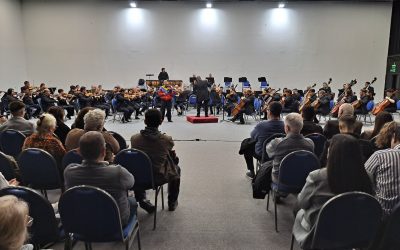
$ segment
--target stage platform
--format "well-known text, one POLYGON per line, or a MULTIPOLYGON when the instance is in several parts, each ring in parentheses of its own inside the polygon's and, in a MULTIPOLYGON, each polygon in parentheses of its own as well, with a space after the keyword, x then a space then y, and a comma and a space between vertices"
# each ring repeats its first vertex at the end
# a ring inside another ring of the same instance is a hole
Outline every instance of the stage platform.
POLYGON ((187 115, 189 116, 186 116, 187 121, 191 122, 192 123, 218 123, 218 117, 212 116, 204 117, 206 116, 195 117, 197 116, 193 116, 187 115))

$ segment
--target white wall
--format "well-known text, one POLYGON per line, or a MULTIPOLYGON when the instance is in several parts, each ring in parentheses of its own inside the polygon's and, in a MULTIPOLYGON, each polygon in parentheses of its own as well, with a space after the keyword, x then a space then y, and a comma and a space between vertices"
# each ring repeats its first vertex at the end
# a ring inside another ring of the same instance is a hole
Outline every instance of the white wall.
POLYGON ((277 3, 257 2, 235 2, 215 3, 213 9, 204 9, 204 3, 196 2, 140 2, 137 9, 129 8, 126 2, 81 3, 74 1, 28 1, 23 1, 23 20, 27 58, 28 78, 37 82, 44 81, 52 85, 67 86, 72 83, 90 84, 101 83, 108 88, 118 83, 124 86, 135 86, 138 78, 144 78, 146 73, 154 73, 156 77, 161 67, 166 67, 171 79, 182 79, 186 81, 194 73, 205 76, 210 72, 214 74, 218 82, 222 82, 223 76, 232 76, 236 82, 239 76, 247 76, 252 83, 257 85, 257 77, 267 75, 272 86, 304 87, 311 82, 321 83, 332 76, 334 89, 346 81, 356 78, 362 81, 371 80, 374 76, 379 77, 375 87, 380 95, 382 90, 385 73, 390 23, 391 3, 313 3, 309 2, 291 3, 284 9, 276 9, 277 3))
POLYGON ((26 71, 26 66, 24 42, 22 24, 21 7, 19 1, 13 0, 0 0, 0 91, 12 86, 16 87, 22 86, 22 83, 27 76, 26 71))

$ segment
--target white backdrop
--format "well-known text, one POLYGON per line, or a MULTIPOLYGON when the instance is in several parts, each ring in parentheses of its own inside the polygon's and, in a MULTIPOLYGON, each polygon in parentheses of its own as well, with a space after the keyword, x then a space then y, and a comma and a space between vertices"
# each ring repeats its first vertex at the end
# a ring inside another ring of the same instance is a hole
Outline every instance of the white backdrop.
POLYGON ((375 87, 381 96, 385 73, 391 13, 391 3, 313 3, 309 2, 289 3, 285 9, 277 9, 277 3, 257 2, 235 2, 215 3, 213 9, 206 9, 203 2, 139 2, 138 8, 132 9, 124 2, 82 3, 78 1, 27 1, 22 4, 23 27, 25 42, 27 77, 37 83, 43 81, 53 85, 66 87, 71 84, 87 84, 100 83, 108 89, 115 84, 126 86, 136 85, 138 78, 145 78, 146 73, 158 74, 161 67, 166 67, 171 79, 182 79, 186 81, 193 73, 205 76, 212 72, 219 84, 225 76, 231 76, 237 83, 238 77, 245 76, 257 87, 257 77, 266 75, 271 85, 304 88, 308 83, 328 81, 329 76, 333 78, 333 89, 354 78, 364 81, 379 77, 375 87))

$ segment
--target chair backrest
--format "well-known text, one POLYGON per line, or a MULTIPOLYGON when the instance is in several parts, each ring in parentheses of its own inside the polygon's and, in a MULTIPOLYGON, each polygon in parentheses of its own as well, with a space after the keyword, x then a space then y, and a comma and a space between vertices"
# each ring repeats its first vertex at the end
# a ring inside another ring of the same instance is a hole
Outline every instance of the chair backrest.
POLYGON ((247 88, 251 87, 250 82, 248 81, 244 81, 246 82, 242 82, 242 86, 243 88, 247 88))
POLYGON ((30 243, 42 245, 60 240, 59 239, 58 225, 53 208, 48 200, 34 190, 26 187, 18 186, 20 187, 10 187, 0 190, 0 196, 13 195, 23 200, 28 203, 29 207, 29 215, 34 219, 32 226, 28 228, 30 235, 29 239, 30 243))
POLYGON ((254 101, 254 107, 256 111, 260 111, 262 106, 262 100, 258 98, 255 98, 254 101))
POLYGON ((266 161, 270 160, 266 152, 266 147, 269 142, 276 138, 278 138, 285 137, 286 135, 282 133, 276 133, 272 135, 271 136, 264 140, 262 150, 263 150, 262 155, 262 163, 266 161))
POLYGON ((232 84, 232 82, 224 82, 225 88, 230 88, 232 84))
POLYGON ((117 101, 114 97, 111 101, 112 106, 115 111, 117 106, 117 101))
POLYGON ((318 158, 320 157, 323 151, 325 144, 327 140, 325 136, 321 134, 317 133, 313 133, 306 136, 304 137, 311 139, 314 143, 314 152, 318 158))
POLYGON ((55 159, 47 152, 41 149, 35 148, 29 148, 22 151, 18 159, 18 162, 22 178, 25 184, 29 184, 32 188, 37 189, 57 189, 62 187, 60 172, 57 166, 55 159))
POLYGON ((197 102, 196 95, 190 95, 189 98, 189 104, 191 105, 195 105, 197 102))
POLYGON ((114 163, 122 166, 128 170, 135 178, 135 185, 142 187, 150 188, 154 188, 154 180, 153 175, 152 164, 150 159, 147 154, 139 150, 131 148, 132 149, 126 149, 121 151, 115 156, 114 163))
POLYGON ((330 105, 330 110, 332 110, 334 106, 335 105, 334 100, 330 100, 329 105, 330 103, 329 107, 330 105))
POLYGON ((260 82, 260 88, 263 89, 268 87, 268 83, 263 81, 264 82, 260 82))
POLYGON ((399 110, 400 110, 400 101, 399 99, 396 103, 396 109, 399 110))
POLYGON ((16 177, 15 172, 11 163, 11 162, 4 153, 0 152, 0 172, 2 173, 6 180, 10 180, 16 177))
POLYGON ((121 223, 120 214, 117 203, 112 196, 102 189, 90 186, 81 185, 69 189, 61 195, 58 206, 63 227, 66 233, 72 233, 77 236, 77 238, 83 241, 94 242, 105 242, 121 240, 123 239, 122 227, 121 223))
MULTIPOLYGON (((366 107, 368 112, 372 111, 373 107, 374 109, 374 104, 373 100, 370 100, 367 104, 367 106, 366 107)), ((397 104, 398 106, 398 101, 397 104)))
POLYGON ((378 241, 374 246, 378 247, 379 244, 379 250, 396 250, 400 249, 400 238, 398 235, 400 231, 400 203, 398 203, 392 210, 391 214, 390 215, 386 220, 387 222, 385 226, 382 230, 382 237, 377 237, 376 240, 378 241))
POLYGON ((299 150, 290 153, 283 158, 280 165, 279 171, 279 175, 278 190, 280 185, 284 186, 286 189, 290 189, 292 193, 299 193, 302 189, 305 184, 307 176, 313 171, 320 168, 320 164, 319 160, 314 153, 304 150, 299 150))
POLYGON ((335 196, 323 205, 319 213, 315 226, 311 249, 333 249, 356 248, 363 248, 368 246, 375 235, 381 221, 382 209, 378 201, 372 196, 368 194, 360 192, 350 192, 335 196))
POLYGON ((20 132, 16 130, 10 129, 8 129, 0 133, 0 147, 1 151, 8 155, 10 155, 16 158, 20 153, 22 151, 22 147, 26 138, 25 135, 20 132))
POLYGON ((65 169, 69 164, 74 163, 78 163, 78 164, 82 163, 83 159, 81 155, 77 152, 77 149, 73 149, 69 151, 68 151, 64 156, 62 160, 62 168, 65 169))
POLYGON ((120 151, 125 149, 129 147, 128 146, 125 139, 121 136, 123 135, 118 134, 117 132, 109 131, 109 132, 118 142, 120 149, 120 151))

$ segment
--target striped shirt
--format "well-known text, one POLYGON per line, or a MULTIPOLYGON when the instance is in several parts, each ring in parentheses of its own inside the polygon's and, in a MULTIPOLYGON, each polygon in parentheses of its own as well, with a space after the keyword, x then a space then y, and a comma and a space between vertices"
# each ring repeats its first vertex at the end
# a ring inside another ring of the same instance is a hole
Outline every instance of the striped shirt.
POLYGON ((376 197, 380 203, 382 207, 385 214, 390 214, 393 208, 400 200, 400 144, 391 149, 388 149, 376 151, 367 161, 365 164, 365 168, 368 173, 373 176, 374 183, 375 187, 376 197))

